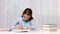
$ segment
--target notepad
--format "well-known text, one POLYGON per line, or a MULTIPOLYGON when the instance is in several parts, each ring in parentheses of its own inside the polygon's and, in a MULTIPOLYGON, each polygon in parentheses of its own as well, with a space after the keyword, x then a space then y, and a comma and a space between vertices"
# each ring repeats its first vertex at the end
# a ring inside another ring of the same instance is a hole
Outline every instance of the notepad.
POLYGON ((12 30, 12 32, 29 32, 29 30, 18 30, 14 29, 16 30, 12 30))

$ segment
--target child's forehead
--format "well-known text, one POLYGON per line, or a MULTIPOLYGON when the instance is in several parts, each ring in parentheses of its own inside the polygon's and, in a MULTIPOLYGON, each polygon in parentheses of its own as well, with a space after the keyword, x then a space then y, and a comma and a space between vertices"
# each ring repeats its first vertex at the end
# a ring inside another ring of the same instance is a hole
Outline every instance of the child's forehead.
POLYGON ((23 15, 30 16, 29 14, 25 14, 23 15))

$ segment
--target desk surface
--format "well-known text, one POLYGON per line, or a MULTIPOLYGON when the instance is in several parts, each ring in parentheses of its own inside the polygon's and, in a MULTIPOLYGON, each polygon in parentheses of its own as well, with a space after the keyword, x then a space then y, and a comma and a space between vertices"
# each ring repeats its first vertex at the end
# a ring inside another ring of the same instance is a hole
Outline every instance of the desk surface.
POLYGON ((14 32, 4 31, 0 31, 0 34, 60 34, 60 30, 58 28, 58 31, 54 32, 50 32, 44 31, 38 30, 40 31, 36 31, 24 32, 14 32))

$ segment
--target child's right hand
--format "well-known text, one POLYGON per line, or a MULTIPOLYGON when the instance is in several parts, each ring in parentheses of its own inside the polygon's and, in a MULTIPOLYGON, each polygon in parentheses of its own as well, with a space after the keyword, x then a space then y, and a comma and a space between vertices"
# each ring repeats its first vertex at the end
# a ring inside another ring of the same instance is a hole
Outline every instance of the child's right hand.
POLYGON ((20 29, 21 31, 22 27, 23 26, 16 26, 12 29, 20 29))
POLYGON ((32 28, 30 27, 24 27, 23 30, 32 30, 32 28))
POLYGON ((19 26, 15 26, 13 29, 25 30, 31 30, 31 27, 27 27, 19 26))

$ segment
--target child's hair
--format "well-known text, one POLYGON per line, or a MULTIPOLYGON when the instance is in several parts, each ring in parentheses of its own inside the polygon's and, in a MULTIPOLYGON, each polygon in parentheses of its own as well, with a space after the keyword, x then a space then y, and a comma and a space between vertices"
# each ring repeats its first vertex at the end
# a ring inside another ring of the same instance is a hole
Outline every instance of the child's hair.
POLYGON ((30 16, 29 20, 28 21, 32 20, 33 19, 32 14, 32 10, 29 8, 27 8, 23 11, 22 18, 24 14, 26 14, 30 16))

